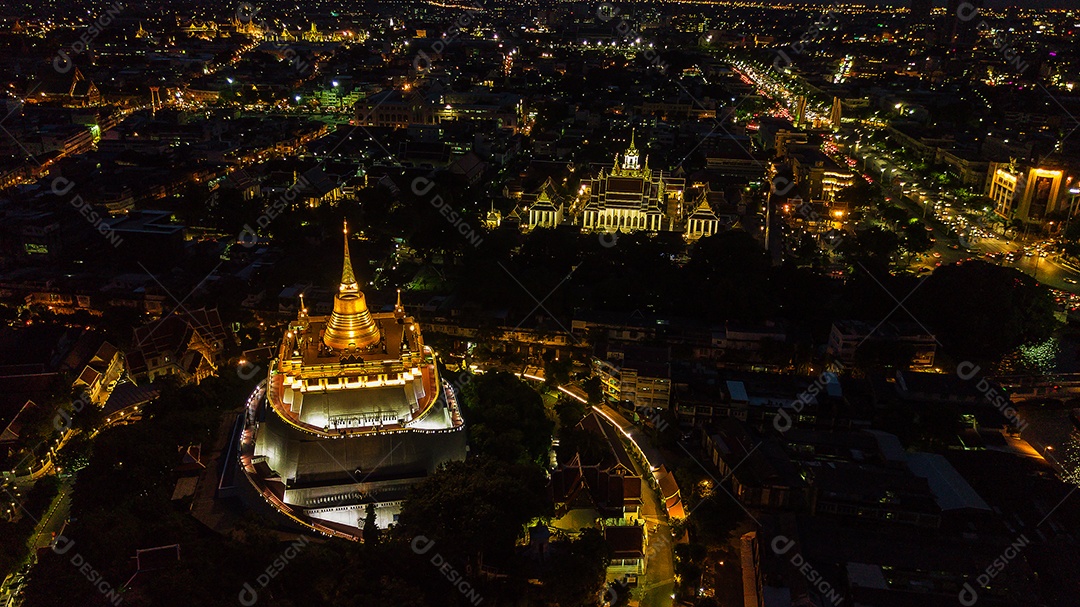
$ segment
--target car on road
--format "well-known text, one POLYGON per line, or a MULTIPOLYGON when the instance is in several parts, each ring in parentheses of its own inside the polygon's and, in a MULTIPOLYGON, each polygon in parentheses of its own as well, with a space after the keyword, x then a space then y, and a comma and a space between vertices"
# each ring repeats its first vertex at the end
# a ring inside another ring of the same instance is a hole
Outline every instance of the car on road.
POLYGON ((1078 281, 1074 279, 1066 277, 1064 280, 1066 283, 1073 284, 1078 284, 1078 281))

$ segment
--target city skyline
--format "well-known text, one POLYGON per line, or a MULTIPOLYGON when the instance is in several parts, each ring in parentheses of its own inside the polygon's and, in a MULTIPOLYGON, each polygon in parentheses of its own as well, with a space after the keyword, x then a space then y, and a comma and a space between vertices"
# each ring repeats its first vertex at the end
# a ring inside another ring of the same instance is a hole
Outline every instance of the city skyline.
POLYGON ((0 10, 0 607, 241 605, 622 607, 833 606, 1073 607, 1080 589, 1074 549, 1080 517, 1080 137, 1080 10, 1070 5, 918 0, 903 3, 717 2, 188 2, 35 2, 0 10))

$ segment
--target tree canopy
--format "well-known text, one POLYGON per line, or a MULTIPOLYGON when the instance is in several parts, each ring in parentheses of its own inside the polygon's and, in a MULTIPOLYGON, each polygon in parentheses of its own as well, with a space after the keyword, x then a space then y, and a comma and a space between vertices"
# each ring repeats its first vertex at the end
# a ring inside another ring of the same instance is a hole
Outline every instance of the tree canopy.
POLYGON ((472 445, 480 455, 489 455, 507 462, 545 462, 550 447, 554 422, 548 417, 540 395, 530 386, 511 374, 503 372, 494 372, 481 375, 464 388, 464 408, 472 445))
POLYGON ((479 457, 446 464, 433 475, 413 488, 403 506, 395 532, 398 537, 409 541, 420 536, 435 541, 441 553, 472 561, 478 556, 508 555, 526 524, 536 517, 547 514, 546 479, 541 468, 527 464, 511 464, 488 457, 479 457))
POLYGON ((979 261, 939 267, 913 296, 914 304, 911 309, 920 321, 928 323, 943 344, 962 360, 995 361, 1021 345, 1042 341, 1049 337, 1056 326, 1053 300, 1047 288, 1019 271, 979 261))

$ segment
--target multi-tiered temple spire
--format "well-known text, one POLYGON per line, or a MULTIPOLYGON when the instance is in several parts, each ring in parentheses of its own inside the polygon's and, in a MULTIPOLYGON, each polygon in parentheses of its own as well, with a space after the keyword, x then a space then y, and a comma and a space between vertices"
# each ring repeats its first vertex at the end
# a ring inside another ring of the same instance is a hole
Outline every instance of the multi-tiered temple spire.
POLYGON ((348 239, 347 220, 344 224, 344 261, 340 286, 339 291, 342 293, 355 293, 359 292, 359 286, 352 267, 348 239))
POLYGON ((636 130, 635 128, 632 132, 631 142, 623 157, 623 164, 622 168, 625 170, 635 170, 639 169, 640 154, 635 145, 636 130))
POLYGON ((327 347, 340 352, 354 350, 365 351, 380 342, 380 332, 368 309, 365 296, 359 289, 359 285, 352 267, 348 239, 348 228, 345 222, 344 233, 344 259, 341 282, 338 293, 334 299, 334 307, 323 337, 323 342, 327 347))

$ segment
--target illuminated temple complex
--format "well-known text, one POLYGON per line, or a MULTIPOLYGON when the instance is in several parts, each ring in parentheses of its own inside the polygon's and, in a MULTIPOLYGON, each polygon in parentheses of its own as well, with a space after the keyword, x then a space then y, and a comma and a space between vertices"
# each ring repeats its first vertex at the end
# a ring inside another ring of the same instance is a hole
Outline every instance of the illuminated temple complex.
POLYGON ((297 318, 290 323, 265 384, 264 398, 252 398, 240 447, 241 465, 264 499, 291 518, 324 532, 359 536, 368 504, 375 504, 378 525, 383 528, 395 521, 407 489, 433 472, 443 462, 465 459, 466 441, 464 426, 452 386, 439 376, 435 353, 424 343, 418 323, 404 311, 399 298, 392 312, 372 313, 351 266, 346 229, 344 264, 341 281, 330 316, 311 317, 302 303, 297 318))
MULTIPOLYGON (((725 225, 730 225, 731 221, 723 221, 718 211, 727 206, 722 190, 712 191, 707 181, 688 188, 686 178, 649 167, 648 156, 643 159, 632 134, 629 147, 621 154, 616 154, 610 169, 605 166, 592 178, 583 179, 576 194, 562 195, 550 176, 535 194, 521 194, 521 204, 515 207, 507 217, 507 222, 527 232, 537 228, 556 228, 562 226, 576 226, 585 232, 680 232, 690 241, 717 233, 725 225)), ((493 208, 484 219, 485 227, 496 229, 502 225, 503 216, 493 208)))
POLYGON ((669 191, 671 178, 666 176, 663 171, 650 169, 647 157, 642 164, 639 152, 632 138, 630 145, 621 158, 617 155, 610 173, 601 172, 596 178, 585 182, 589 197, 581 214, 581 225, 587 230, 620 231, 656 231, 672 229, 668 208, 668 197, 681 196, 681 188, 669 191))

